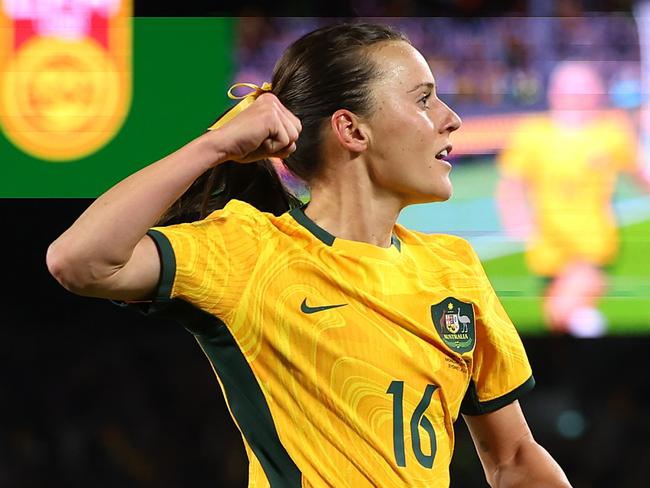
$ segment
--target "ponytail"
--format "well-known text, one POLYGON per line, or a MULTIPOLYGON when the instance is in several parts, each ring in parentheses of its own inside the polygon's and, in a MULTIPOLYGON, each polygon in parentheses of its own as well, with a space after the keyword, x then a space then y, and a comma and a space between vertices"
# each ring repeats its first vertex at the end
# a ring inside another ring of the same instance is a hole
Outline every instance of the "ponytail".
MULTIPOLYGON (((300 200, 285 188, 271 161, 267 159, 250 163, 240 163, 233 161, 227 161, 209 170, 199 177, 190 187, 168 210, 159 220, 157 225, 164 225, 201 220, 213 211, 223 208, 230 200, 235 199, 247 202, 262 212, 269 212, 278 216, 301 204, 300 200)), ((228 97, 241 100, 238 104, 224 112, 207 130, 216 130, 250 105, 260 94, 271 90, 271 84, 265 83, 260 87, 247 83, 237 83, 228 90, 228 97), (253 91, 244 96, 236 96, 231 91, 238 86, 253 87, 253 91)))
POLYGON ((203 213, 208 208, 223 208, 230 199, 243 200, 263 212, 268 212, 278 216, 301 204, 300 200, 285 188, 271 161, 267 159, 253 163, 243 164, 230 161, 219 166, 215 169, 213 191, 210 195, 207 190, 204 194, 203 213))
POLYGON ((260 211, 271 213, 278 216, 292 209, 301 205, 301 201, 286 188, 270 160, 264 160, 245 164, 232 161, 227 161, 201 175, 159 220, 158 225, 166 225, 201 220, 213 211, 223 208, 230 200, 235 199, 249 203, 260 211))

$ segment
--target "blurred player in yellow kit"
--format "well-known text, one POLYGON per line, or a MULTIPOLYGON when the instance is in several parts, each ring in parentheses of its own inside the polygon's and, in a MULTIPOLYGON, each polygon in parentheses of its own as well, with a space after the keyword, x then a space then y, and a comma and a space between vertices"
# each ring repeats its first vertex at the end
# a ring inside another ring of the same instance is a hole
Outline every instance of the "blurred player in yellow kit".
POLYGON ((641 175, 636 151, 638 144, 634 125, 626 115, 610 115, 603 110, 607 91, 598 72, 588 61, 565 61, 557 65, 551 75, 548 92, 549 115, 531 117, 519 126, 498 159, 501 176, 497 198, 505 230, 510 236, 526 240, 526 261, 532 272, 549 280, 544 299, 545 320, 552 331, 584 337, 600 336, 606 331, 606 321, 596 305, 607 288, 605 268, 616 259, 619 249, 618 229, 612 205, 612 199, 618 176, 622 171, 641 175))

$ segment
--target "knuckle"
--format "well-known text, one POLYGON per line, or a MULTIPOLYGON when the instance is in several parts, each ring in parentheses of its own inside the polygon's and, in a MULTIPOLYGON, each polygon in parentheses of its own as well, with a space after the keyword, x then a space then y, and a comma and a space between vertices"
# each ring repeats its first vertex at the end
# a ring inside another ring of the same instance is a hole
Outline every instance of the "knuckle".
POLYGON ((276 96, 269 92, 265 92, 263 93, 257 97, 257 101, 258 100, 265 103, 273 103, 274 99, 278 100, 276 96))
POLYGON ((263 146, 265 151, 269 153, 273 153, 274 145, 274 141, 268 139, 264 141, 263 146))

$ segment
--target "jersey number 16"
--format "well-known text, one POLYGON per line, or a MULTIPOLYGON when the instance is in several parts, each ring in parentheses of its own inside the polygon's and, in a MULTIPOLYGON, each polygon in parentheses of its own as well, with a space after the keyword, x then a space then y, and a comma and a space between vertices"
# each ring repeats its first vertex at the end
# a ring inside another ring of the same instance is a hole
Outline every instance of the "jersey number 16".
MULTIPOLYGON (((432 468, 436 452, 436 438, 434 429, 430 420, 425 416, 425 412, 429 405, 433 394, 438 387, 436 385, 428 384, 421 399, 415 409, 410 420, 410 424, 412 447, 416 458, 421 465, 426 468, 432 468), (430 445, 430 454, 426 454, 422 451, 420 439, 420 427, 428 434, 430 445)), ((393 395, 393 438, 394 452, 397 465, 401 467, 406 467, 404 440, 404 420, 403 403, 404 381, 392 381, 386 393, 393 395)))

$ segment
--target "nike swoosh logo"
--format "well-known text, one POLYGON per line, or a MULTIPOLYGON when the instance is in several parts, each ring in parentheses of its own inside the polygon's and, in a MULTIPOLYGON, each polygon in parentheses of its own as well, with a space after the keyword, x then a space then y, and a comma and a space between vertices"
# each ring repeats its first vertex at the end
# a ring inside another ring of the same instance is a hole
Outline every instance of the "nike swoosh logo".
POLYGON ((301 304, 300 308, 303 313, 307 314, 311 314, 322 311, 340 307, 345 306, 348 304, 329 305, 313 307, 308 306, 306 302, 306 297, 301 304))

